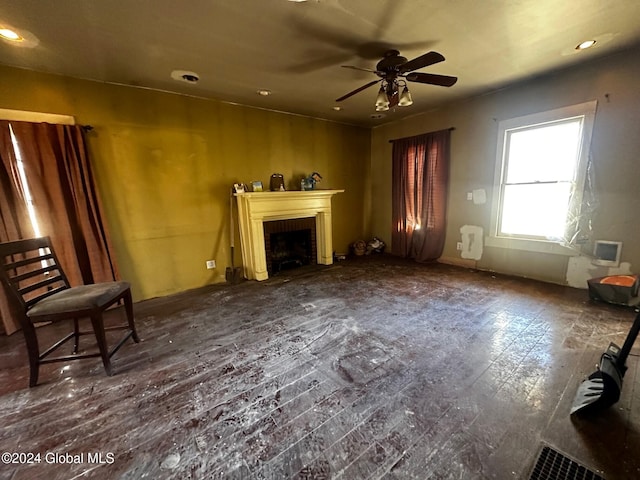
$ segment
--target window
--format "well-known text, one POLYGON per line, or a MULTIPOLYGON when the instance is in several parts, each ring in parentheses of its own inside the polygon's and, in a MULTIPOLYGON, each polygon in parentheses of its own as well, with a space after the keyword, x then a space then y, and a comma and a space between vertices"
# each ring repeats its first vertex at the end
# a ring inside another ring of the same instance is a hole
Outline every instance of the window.
POLYGON ((9 125, 10 136, 16 158, 16 161, 19 179, 24 194, 24 198, 32 227, 35 235, 35 237, 42 237, 38 223, 34 205, 26 175, 20 149, 12 128, 10 123, 9 125))
POLYGON ((579 213, 584 186, 591 134, 596 105, 595 101, 503 121, 499 124, 496 168, 490 236, 486 245, 493 246, 554 253, 570 253, 562 245, 573 234, 570 230, 571 219, 579 213))

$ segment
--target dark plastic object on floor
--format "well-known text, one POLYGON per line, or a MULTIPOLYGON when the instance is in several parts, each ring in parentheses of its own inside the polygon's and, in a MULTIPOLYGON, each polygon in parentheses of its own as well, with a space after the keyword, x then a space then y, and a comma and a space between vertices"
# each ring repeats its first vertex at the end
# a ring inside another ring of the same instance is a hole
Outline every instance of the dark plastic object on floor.
POLYGON ((638 275, 616 275, 590 279, 587 281, 590 300, 601 301, 613 304, 629 306, 633 306, 639 303, 638 293, 640 285, 640 279, 638 275))
POLYGON ((585 414, 607 408, 619 401, 624 375, 627 369, 626 360, 640 331, 640 313, 638 313, 624 343, 622 349, 612 342, 602 356, 598 369, 585 380, 579 387, 570 412, 572 415, 576 413, 585 414))

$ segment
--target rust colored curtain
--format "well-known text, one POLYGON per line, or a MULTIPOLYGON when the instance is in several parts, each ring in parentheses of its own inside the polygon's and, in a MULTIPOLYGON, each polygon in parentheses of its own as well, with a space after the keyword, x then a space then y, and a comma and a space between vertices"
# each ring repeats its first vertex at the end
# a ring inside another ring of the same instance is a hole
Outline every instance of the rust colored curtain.
POLYGON ((397 255, 414 259, 419 262, 433 261, 440 257, 444 248, 450 154, 450 129, 448 129, 393 141, 392 168, 392 217, 393 221, 392 240, 392 253, 397 255))
MULTIPOLYGON (((8 122, 0 120, 0 242, 30 237, 34 235, 27 213, 24 191, 22 190, 17 169, 17 164, 11 140, 8 122)), ((0 287, 0 318, 2 322, 2 326, 6 334, 10 334, 19 329, 18 323, 14 321, 4 289, 0 287)))
MULTIPOLYGON (((82 128, 78 126, 60 125, 11 121, 11 125, 20 151, 25 173, 33 201, 41 234, 50 237, 71 284, 76 285, 117 280, 119 276, 112 251, 86 147, 82 128)), ((2 198, 2 223, 0 233, 2 241, 33 237, 33 231, 24 216, 24 202, 18 187, 14 187, 12 198, 2 198), (17 218, 21 228, 14 227, 13 217, 17 218), (9 221, 4 220, 6 210, 9 221)), ((3 142, 0 146, 3 158, 3 169, 0 173, 2 180, 9 175, 14 186, 17 182, 13 173, 15 160, 10 156, 4 161, 5 151, 12 150, 11 142, 6 146, 5 132, 9 122, 0 122, 3 142)), ((6 332, 10 333, 5 315, 2 316, 6 332)))

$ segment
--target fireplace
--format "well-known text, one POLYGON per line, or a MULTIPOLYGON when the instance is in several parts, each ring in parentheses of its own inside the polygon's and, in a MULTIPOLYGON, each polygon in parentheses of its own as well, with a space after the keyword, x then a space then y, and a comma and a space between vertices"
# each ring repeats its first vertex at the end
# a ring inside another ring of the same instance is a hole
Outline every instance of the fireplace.
MULTIPOLYGON (((269 231, 268 235, 265 230, 273 228, 285 228, 281 226, 275 227, 268 225, 285 220, 303 222, 304 228, 296 226, 292 230, 311 230, 311 240, 303 240, 302 244, 311 244, 312 251, 307 255, 299 253, 300 257, 310 256, 309 263, 329 265, 333 263, 332 229, 331 218, 331 200, 332 196, 345 190, 311 190, 313 191, 251 192, 235 194, 237 200, 244 275, 248 279, 264 280, 276 271, 273 264, 273 258, 267 261, 271 244, 274 240, 271 234, 285 232, 269 231)), ((284 261, 294 263, 301 260, 289 252, 290 258, 283 260, 275 267, 282 269, 284 261)), ((286 245, 290 241, 276 236, 276 242, 286 245)), ((300 250, 300 246, 292 248, 300 250)), ((292 229, 289 225, 285 229, 292 229)))
POLYGON ((273 275, 285 270, 311 264, 316 264, 317 251, 316 244, 315 218, 305 218, 270 221, 263 222, 265 245, 265 251, 268 274, 273 275))

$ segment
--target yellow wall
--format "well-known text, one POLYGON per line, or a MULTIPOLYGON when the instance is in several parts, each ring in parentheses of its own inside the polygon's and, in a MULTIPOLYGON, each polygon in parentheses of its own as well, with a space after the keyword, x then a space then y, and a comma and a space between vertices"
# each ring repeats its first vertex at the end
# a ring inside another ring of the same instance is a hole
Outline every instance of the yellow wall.
MULTIPOLYGON (((0 66, 0 108, 74 115, 77 123, 95 127, 87 138, 122 278, 132 281, 135 300, 160 296, 224 280, 225 267, 230 264, 229 233, 229 194, 232 183, 260 180, 268 187, 271 173, 283 173, 288 188, 299 189, 299 179, 315 170, 325 177, 319 188, 346 189, 333 198, 334 250, 347 252, 349 243, 366 235, 364 213, 370 153, 370 130, 319 120, 142 89, 111 85, 9 68, 0 66), (216 270, 205 269, 205 260, 216 259, 216 270)), ((241 263, 239 241, 236 235, 236 265, 241 263)))
MULTIPOLYGON (((598 101, 592 148, 599 205, 593 218, 594 238, 623 241, 622 261, 625 269, 640 270, 640 247, 636 215, 640 208, 640 191, 638 187, 640 98, 637 81, 640 76, 640 53, 630 50, 489 94, 457 102, 429 112, 371 130, 178 95, 105 84, 0 67, 0 108, 75 115, 78 123, 96 127, 88 138, 122 277, 133 281, 136 300, 164 295, 224 280, 224 269, 229 264, 228 195, 231 183, 261 180, 266 186, 272 172, 283 173, 288 188, 298 188, 299 177, 316 170, 325 176, 321 188, 344 188, 347 192, 334 196, 334 250, 346 252, 351 241, 376 235, 390 244, 391 216, 391 139, 453 127, 447 238, 443 256, 449 260, 461 260, 456 248, 462 225, 474 225, 489 230, 496 149, 497 121, 592 100, 598 101), (466 193, 475 189, 486 189, 488 203, 478 206, 466 200, 466 193), (205 270, 205 260, 216 259, 217 270, 205 270)), ((584 279, 611 273, 563 256, 485 247, 477 267, 552 282, 584 285, 584 279)), ((414 93, 416 104, 434 87, 424 86, 414 93)), ((240 248, 236 249, 236 264, 240 263, 240 248)))
MULTIPOLYGON (((372 135, 371 179, 371 207, 377 214, 372 220, 371 232, 389 242, 391 234, 391 139, 453 127, 446 241, 443 256, 452 261, 461 261, 456 245, 461 239, 460 228, 464 225, 481 226, 487 235, 490 226, 496 151, 498 121, 594 100, 598 101, 592 140, 592 154, 598 204, 592 219, 595 239, 623 241, 622 270, 640 271, 640 252, 638 212, 640 208, 640 188, 638 183, 640 167, 640 89, 637 82, 640 77, 640 51, 630 50, 581 66, 562 71, 489 94, 454 103, 421 115, 375 128, 372 135), (466 199, 466 193, 476 189, 486 189, 487 203, 478 206, 466 199)), ((482 256, 477 264, 479 268, 558 283, 586 287, 586 279, 611 273, 606 269, 593 267, 589 259, 520 251, 485 246, 482 256)), ((433 87, 424 86, 413 90, 415 103, 433 87)))

